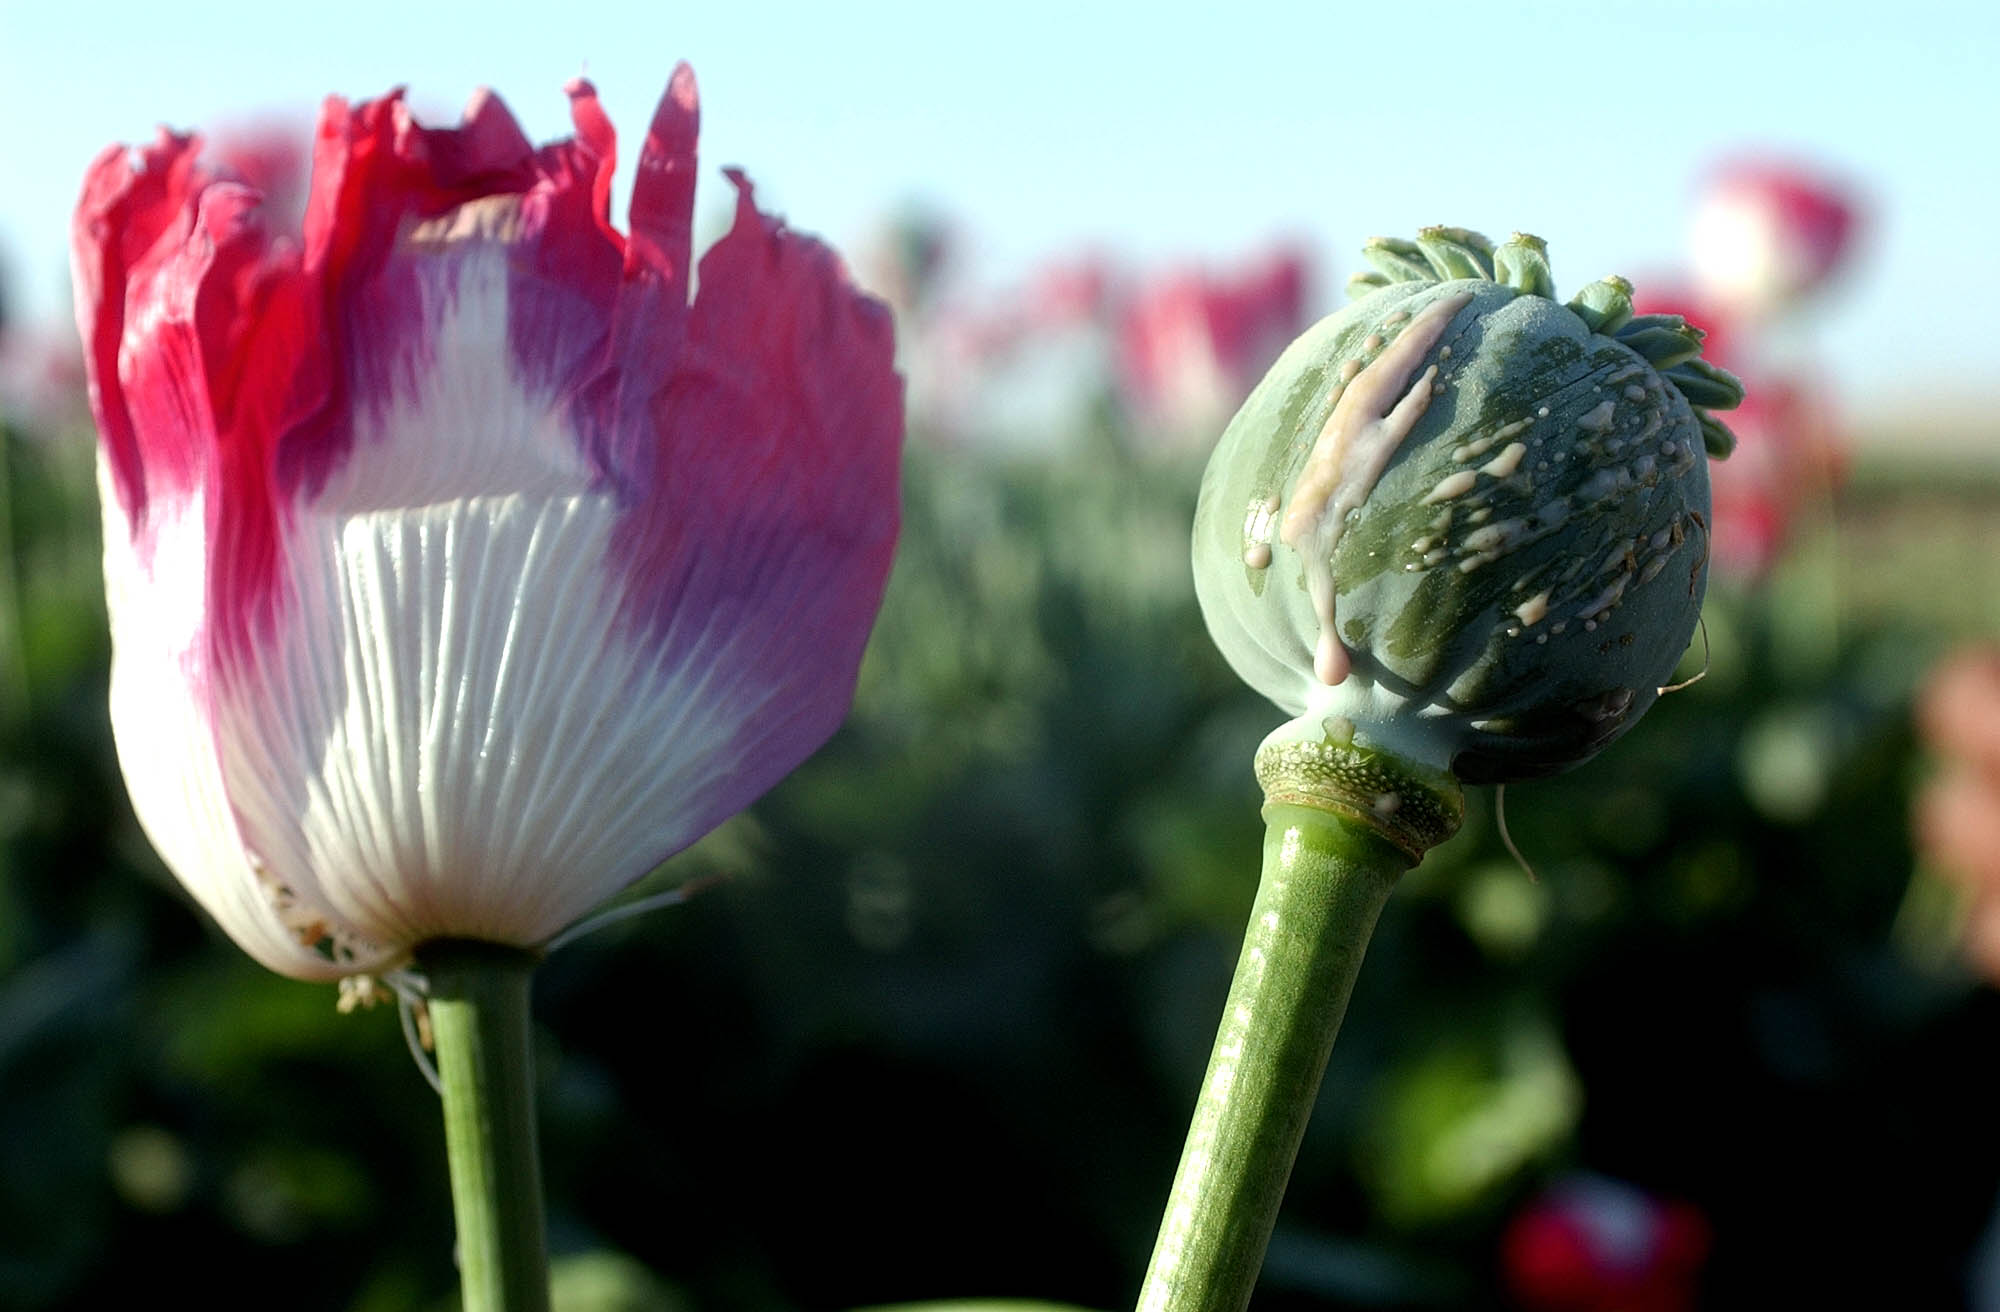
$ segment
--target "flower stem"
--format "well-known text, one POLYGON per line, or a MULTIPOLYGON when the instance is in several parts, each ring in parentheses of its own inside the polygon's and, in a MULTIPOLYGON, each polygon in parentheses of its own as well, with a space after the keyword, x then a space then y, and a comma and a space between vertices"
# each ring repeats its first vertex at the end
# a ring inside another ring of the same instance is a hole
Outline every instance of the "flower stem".
POLYGON ((529 1034, 529 981, 539 954, 494 944, 449 940, 424 945, 417 960, 428 981, 428 1008, 439 1062, 464 1312, 547 1312, 550 1298, 529 1034))
POLYGON ((1140 1312, 1237 1312, 1247 1305, 1309 1115, 1370 936, 1398 876, 1414 862, 1410 854, 1368 823, 1312 806, 1267 802, 1262 879, 1139 1304, 1140 1312))

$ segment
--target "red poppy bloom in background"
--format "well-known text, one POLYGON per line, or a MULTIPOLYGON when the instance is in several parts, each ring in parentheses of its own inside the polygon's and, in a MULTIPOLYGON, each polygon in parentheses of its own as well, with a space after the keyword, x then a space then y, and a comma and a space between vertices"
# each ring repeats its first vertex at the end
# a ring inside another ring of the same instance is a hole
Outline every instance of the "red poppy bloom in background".
POLYGON ((740 174, 734 226, 706 255, 690 302, 697 99, 692 72, 678 67, 644 140, 625 234, 608 217, 616 138, 588 82, 569 86, 576 137, 535 148, 497 98, 481 92, 454 129, 420 126, 397 95, 323 107, 301 237, 269 232, 255 190, 206 171, 195 139, 164 133, 147 148, 109 148, 90 167, 74 225, 75 289, 101 443, 114 728, 135 811, 171 869, 238 942, 273 970, 320 979, 393 965, 434 936, 537 945, 759 795, 824 741, 844 715, 896 541, 902 409, 887 309, 852 289, 832 251, 759 212, 740 174))
POLYGON ((1572 1176, 1544 1192, 1512 1218, 1501 1239, 1501 1259, 1506 1283, 1520 1306, 1533 1312, 1689 1312, 1698 1305, 1699 1278, 1712 1242, 1712 1230, 1703 1215, 1690 1204, 1660 1199, 1623 1182, 1592 1175, 1572 1176))
POLYGON ((2000 647, 1989 643, 1961 648, 1939 663, 1930 674, 1917 704, 1917 723, 1926 744, 1938 757, 1941 768, 1926 782, 1917 800, 1914 829, 1921 854, 1961 889, 1965 901, 1964 950, 1971 965, 1991 984, 2000 985, 2000 647))
POLYGON ((1290 342, 1304 329, 1309 262, 1296 250, 1278 250, 1251 269, 1227 277, 1189 272, 1163 277, 1141 288, 1124 308, 1119 325, 1119 360, 1123 390, 1129 406, 1146 424, 1178 431, 1207 430, 1225 422, 1290 342))
POLYGON ((1702 297, 1731 318, 1760 321, 1778 314, 1827 282, 1850 255, 1857 224, 1857 205, 1840 185, 1806 167, 1772 159, 1752 157, 1729 162, 1709 176, 1697 205, 1692 232, 1694 268, 1702 297))

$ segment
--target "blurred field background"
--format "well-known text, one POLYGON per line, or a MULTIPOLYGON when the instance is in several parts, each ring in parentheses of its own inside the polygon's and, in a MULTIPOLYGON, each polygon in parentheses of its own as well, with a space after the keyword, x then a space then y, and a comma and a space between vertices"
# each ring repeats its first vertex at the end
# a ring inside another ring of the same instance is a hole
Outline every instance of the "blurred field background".
POLYGON ((71 18, 5 3, 0 58, 16 111, 51 76, 76 83, 62 123, 0 167, 0 752, 0 1309, 119 1308, 180 1294, 196 1306, 389 1312, 454 1306, 440 1120, 389 1009, 337 1015, 332 991, 268 976, 196 916, 134 825, 111 752, 91 430, 59 288, 68 192, 39 181, 161 118, 205 128, 278 198, 304 185, 300 145, 318 94, 493 80, 541 137, 555 85, 587 55, 630 144, 674 56, 704 71, 713 164, 742 161, 801 227, 827 232, 897 310, 911 405, 904 542, 849 725, 793 779, 647 882, 703 891, 555 953, 536 982, 550 1213, 565 1309, 840 1309, 936 1298, 1030 1298, 1117 1309, 1137 1290, 1254 886, 1260 831, 1249 755, 1279 716, 1235 681, 1208 643, 1187 576, 1187 530, 1206 444, 1290 333, 1335 307, 1361 238, 1426 222, 1517 223, 1547 236, 1563 293, 1612 268, 1678 288, 1695 272, 1684 237, 1709 170, 1732 158, 1796 163, 1840 188, 1855 228, 1825 277, 1731 340, 1747 383, 1811 403, 1746 427, 1734 546, 1707 603, 1708 673, 1592 764, 1505 798, 1531 877, 1502 849, 1485 792, 1462 833, 1406 877, 1375 938, 1272 1246, 1260 1308, 2000 1308, 2000 995, 1961 962, 1958 892, 1912 857, 1909 799, 1927 768, 1908 711, 1926 670, 1957 642, 2000 636, 2000 344, 1979 286, 1996 96, 1960 76, 1997 24, 1969 7, 1884 17, 1831 7, 1531 6, 1477 40, 1453 16, 1324 24, 1317 85, 1247 93, 1279 17, 1258 10, 1233 35, 1167 10, 1113 20, 1033 11, 1038 38, 853 19, 814 62, 815 19, 753 39, 711 13, 564 34, 554 76, 521 52, 549 39, 504 14, 447 43, 448 10, 329 39, 323 66, 230 6, 241 50, 132 25, 95 60, 71 18), (1123 136, 1200 91, 1243 158, 1123 136), (903 118, 943 115, 957 149, 884 145, 882 77, 901 73, 903 118), (1416 141, 1435 158, 1512 151, 1515 164, 1444 181, 1386 157, 1416 141), (1036 152, 1070 185, 1089 161, 1102 183, 1053 219, 1036 152), (1346 84, 1386 60, 1414 103, 1364 97, 1346 84), (826 191, 828 136, 842 136, 860 196, 826 191), (1050 110, 1101 64, 1100 117, 1050 110), (1464 38, 1485 53, 1444 77, 1421 61, 1464 38), (66 72, 41 69, 66 34, 79 41, 66 72))

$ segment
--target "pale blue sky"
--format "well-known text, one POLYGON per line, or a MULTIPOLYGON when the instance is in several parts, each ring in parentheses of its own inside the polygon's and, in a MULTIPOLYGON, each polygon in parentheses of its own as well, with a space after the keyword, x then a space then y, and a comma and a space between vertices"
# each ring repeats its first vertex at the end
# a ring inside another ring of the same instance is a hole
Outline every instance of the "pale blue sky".
POLYGON ((567 132, 564 80, 588 73, 631 143, 678 57, 694 63, 703 91, 705 183, 720 188, 715 166, 741 163, 793 224, 852 248, 899 202, 918 196, 964 220, 983 279, 1004 282, 1042 257, 1088 246, 1137 262, 1231 261, 1276 236, 1305 237, 1326 255, 1327 309, 1362 237, 1440 222, 1546 236, 1563 291, 1609 271, 1637 275, 1678 264, 1690 190, 1703 164, 1730 148, 1764 146, 1818 161, 1866 186, 1873 196, 1866 260, 1813 329, 1851 406, 1872 413, 1931 396, 2000 395, 2000 333, 1988 294, 2000 197, 2000 6, 1966 1, 1534 0, 1524 3, 1237 4, 1227 19, 1213 7, 1016 0, 1006 5, 587 2, 560 20, 553 5, 359 0, 338 4, 0 0, 0 249, 31 310, 63 306, 67 217, 84 164, 107 142, 147 138, 156 122, 202 127, 281 107, 308 113, 331 90, 359 99, 405 82, 417 107, 449 120, 476 85, 493 85, 538 139, 567 132))

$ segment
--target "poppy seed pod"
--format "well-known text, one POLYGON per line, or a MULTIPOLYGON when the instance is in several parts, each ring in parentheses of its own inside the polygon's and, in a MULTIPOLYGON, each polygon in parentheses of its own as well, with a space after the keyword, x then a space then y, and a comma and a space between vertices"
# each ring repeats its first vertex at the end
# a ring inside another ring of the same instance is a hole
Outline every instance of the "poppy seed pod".
POLYGON ((1353 280, 1354 303, 1308 330, 1279 359, 1226 430, 1204 476, 1192 542, 1197 593, 1212 636, 1239 675, 1296 719, 1272 739, 1359 743, 1468 783, 1497 783, 1552 774, 1589 758, 1631 726, 1653 702, 1693 636, 1706 583, 1709 457, 1725 455, 1733 439, 1709 413, 1741 401, 1739 382, 1699 359, 1701 334, 1676 315, 1634 316, 1630 285, 1615 277, 1590 284, 1566 304, 1555 300, 1543 242, 1520 233, 1497 248, 1475 232, 1434 227, 1414 241, 1375 239, 1363 252, 1374 270, 1353 280))

